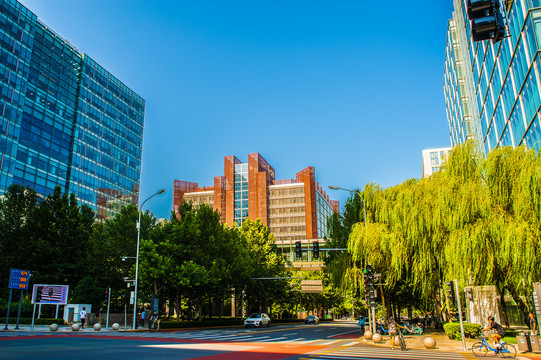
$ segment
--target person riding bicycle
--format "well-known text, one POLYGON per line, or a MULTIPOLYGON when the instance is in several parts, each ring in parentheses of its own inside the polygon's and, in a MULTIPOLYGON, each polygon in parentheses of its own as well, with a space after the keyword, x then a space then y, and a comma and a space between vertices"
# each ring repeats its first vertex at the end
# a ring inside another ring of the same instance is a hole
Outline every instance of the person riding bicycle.
POLYGON ((357 324, 359 326, 360 326, 364 334, 365 324, 366 326, 366 321, 364 317, 362 316, 361 315, 357 324))
POLYGON ((501 347, 499 340, 505 336, 505 330, 502 325, 496 322, 493 316, 489 316, 488 319, 490 324, 489 325, 486 329, 483 329, 483 331, 488 331, 493 329, 496 332, 490 335, 494 341, 495 346, 496 348, 501 347))

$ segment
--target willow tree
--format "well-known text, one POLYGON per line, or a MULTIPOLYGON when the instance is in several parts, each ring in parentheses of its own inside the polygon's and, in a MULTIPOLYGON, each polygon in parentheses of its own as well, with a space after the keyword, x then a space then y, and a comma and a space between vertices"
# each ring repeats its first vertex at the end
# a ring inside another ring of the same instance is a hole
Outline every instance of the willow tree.
MULTIPOLYGON (((541 241, 540 233, 541 204, 541 159, 532 150, 528 151, 522 147, 514 149, 507 147, 493 150, 487 157, 479 160, 462 182, 455 193, 461 195, 457 204, 465 203, 464 199, 471 200, 467 209, 458 207, 453 213, 458 215, 449 224, 451 231, 446 250, 446 255, 450 264, 449 275, 455 275, 464 284, 495 284, 501 294, 502 306, 505 310, 504 296, 507 290, 523 313, 526 322, 528 309, 521 298, 529 293, 534 282, 541 278, 541 271, 537 254, 541 241)), ((457 156, 451 156, 445 176, 451 180, 460 171, 461 163, 470 158, 464 148, 457 151, 457 156)))
POLYGON ((428 179, 411 179, 399 185, 385 189, 377 187, 365 188, 362 195, 366 198, 369 224, 365 225, 361 223, 355 225, 350 235, 348 245, 353 260, 371 264, 384 273, 389 288, 400 282, 409 282, 426 303, 436 300, 437 310, 441 308, 440 292, 443 281, 458 278, 461 285, 472 284, 478 285, 495 284, 502 295, 508 291, 526 315, 527 309, 521 298, 529 292, 533 282, 541 277, 539 262, 535 253, 540 244, 541 195, 541 159, 532 151, 528 151, 521 147, 515 149, 507 148, 496 149, 485 158, 476 153, 471 142, 454 149, 446 163, 445 171, 438 172, 428 179))
MULTIPOLYGON (((374 266, 376 270, 384 275, 386 284, 385 291, 389 292, 403 284, 411 284, 413 292, 419 295, 422 300, 438 300, 443 271, 442 247, 445 233, 438 224, 441 223, 442 211, 438 209, 437 192, 437 182, 431 182, 426 179, 420 180, 411 179, 399 185, 384 190, 378 187, 365 188, 363 194, 367 200, 367 217, 369 221, 367 225, 360 223, 354 226, 350 236, 348 246, 354 260, 361 260, 374 266)), ((440 302, 436 301, 437 308, 440 309, 440 302)))

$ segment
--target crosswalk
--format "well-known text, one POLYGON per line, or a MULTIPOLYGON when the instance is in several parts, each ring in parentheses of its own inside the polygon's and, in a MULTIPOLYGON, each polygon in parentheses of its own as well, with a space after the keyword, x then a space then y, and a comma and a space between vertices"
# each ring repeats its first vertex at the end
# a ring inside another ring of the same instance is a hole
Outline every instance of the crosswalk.
MULTIPOLYGON (((223 341, 232 342, 251 342, 274 343, 284 343, 302 345, 323 345, 327 346, 334 345, 340 342, 344 342, 344 339, 312 338, 299 337, 299 333, 280 333, 276 334, 268 333, 261 333, 257 331, 243 331, 241 332, 233 330, 229 331, 219 330, 209 330, 207 331, 182 331, 151 333, 146 332, 136 333, 131 333, 129 337, 143 337, 147 338, 151 337, 172 339, 195 340, 223 341)), ((126 336, 125 333, 118 332, 116 333, 108 333, 109 336, 126 336)), ((354 344, 358 344, 358 341, 351 341, 349 346, 354 344)))
POLYGON ((329 360, 374 359, 400 360, 404 359, 413 360, 436 360, 440 359, 451 360, 464 360, 475 359, 471 353, 461 353, 447 352, 432 350, 410 350, 402 351, 399 349, 392 350, 388 348, 358 345, 358 342, 349 346, 343 345, 303 357, 300 359, 307 360, 329 360))

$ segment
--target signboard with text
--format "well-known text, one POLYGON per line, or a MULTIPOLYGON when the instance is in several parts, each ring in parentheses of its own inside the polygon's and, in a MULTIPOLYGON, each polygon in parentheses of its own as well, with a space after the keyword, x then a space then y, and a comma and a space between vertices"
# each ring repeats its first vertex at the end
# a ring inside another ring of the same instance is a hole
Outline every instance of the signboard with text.
POLYGON ((322 285, 322 280, 301 280, 301 292, 304 293, 321 293, 323 292, 322 285))
POLYGON ((151 314, 159 315, 159 298, 155 297, 157 296, 153 294, 151 297, 151 314))
POLYGON ((15 289, 24 290, 28 289, 28 285, 29 281, 31 275, 29 270, 11 269, 9 285, 9 289, 15 289))
POLYGON ((33 286, 32 303, 35 304, 48 304, 65 305, 67 304, 69 285, 56 285, 36 284, 33 286))

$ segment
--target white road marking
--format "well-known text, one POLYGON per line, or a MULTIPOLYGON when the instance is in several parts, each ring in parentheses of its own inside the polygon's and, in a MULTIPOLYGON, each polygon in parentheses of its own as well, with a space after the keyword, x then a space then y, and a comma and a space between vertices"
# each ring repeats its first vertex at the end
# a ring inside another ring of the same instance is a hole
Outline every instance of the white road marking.
POLYGON ((340 341, 342 340, 333 340, 329 341, 323 342, 319 345, 329 345, 340 341))
POLYGON ((139 345, 139 347, 161 348, 178 349, 208 350, 225 351, 243 351, 257 349, 261 347, 255 346, 238 345, 220 344, 216 344, 206 343, 204 344, 161 344, 143 345, 139 345))
POLYGON ((287 339, 287 337, 280 337, 278 338, 272 338, 259 341, 262 342, 269 342, 276 341, 280 340, 287 339))

